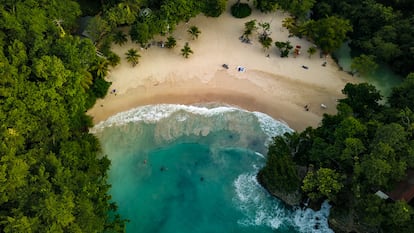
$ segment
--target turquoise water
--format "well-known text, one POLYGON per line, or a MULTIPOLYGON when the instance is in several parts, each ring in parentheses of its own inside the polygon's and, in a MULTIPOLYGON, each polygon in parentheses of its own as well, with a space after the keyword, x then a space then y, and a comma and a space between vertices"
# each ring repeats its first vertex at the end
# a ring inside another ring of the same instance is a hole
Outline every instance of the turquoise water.
MULTIPOLYGON (((390 96, 393 87, 394 87, 401 83, 403 79, 402 77, 394 73, 387 65, 383 64, 379 64, 378 68, 373 74, 362 76, 355 76, 355 78, 373 85, 379 90, 384 97, 390 96)), ((351 62, 352 64, 351 49, 346 42, 334 53, 338 60, 338 64, 342 67, 344 71, 351 71, 351 62)))
POLYGON ((119 114, 96 126, 93 131, 101 141, 104 153, 110 158, 112 163, 108 178, 112 186, 111 195, 118 204, 120 214, 131 221, 127 225, 127 233, 167 232, 193 233, 226 232, 333 232, 328 228, 326 220, 329 212, 329 205, 325 204, 320 212, 288 208, 276 198, 270 196, 256 181, 257 170, 265 164, 266 144, 271 137, 291 130, 290 128, 262 113, 251 112, 226 106, 218 106, 211 104, 202 106, 164 105, 146 106, 119 114))

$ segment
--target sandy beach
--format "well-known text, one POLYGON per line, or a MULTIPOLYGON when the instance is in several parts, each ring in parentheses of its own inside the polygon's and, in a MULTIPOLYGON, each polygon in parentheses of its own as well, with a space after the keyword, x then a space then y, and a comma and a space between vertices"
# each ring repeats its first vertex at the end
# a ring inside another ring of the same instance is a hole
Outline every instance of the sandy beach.
MULTIPOLYGON (((324 113, 335 114, 336 99, 343 98, 341 91, 347 82, 357 82, 353 77, 342 71, 331 58, 320 58, 319 51, 310 58, 306 51, 313 44, 303 39, 289 36, 288 30, 282 27, 282 20, 289 15, 280 11, 270 14, 262 14, 255 9, 249 18, 237 19, 231 16, 229 8, 218 18, 210 18, 200 15, 186 23, 179 24, 173 34, 177 41, 177 47, 170 49, 152 46, 148 49, 143 49, 137 44, 130 42, 123 46, 113 45, 112 50, 121 57, 121 63, 111 70, 107 78, 112 84, 110 91, 116 90, 115 94, 109 92, 106 98, 98 100, 95 106, 87 112, 98 123, 117 113, 139 106, 164 103, 191 104, 214 102, 237 106, 244 109, 266 113, 274 118, 285 122, 294 130, 302 130, 308 126, 317 126, 324 113), (270 22, 273 47, 265 52, 257 39, 257 35, 252 35, 252 44, 242 43, 239 39, 244 30, 244 23, 253 19, 262 22, 270 22), (273 42, 290 40, 292 46, 301 45, 301 55, 294 58, 293 54, 286 58, 281 58, 273 42), (141 56, 139 64, 133 67, 126 60, 124 55, 129 48, 136 48, 141 56), (197 40, 192 40, 186 30, 193 25, 197 26, 201 32, 197 40), (186 41, 194 52, 188 59, 183 58, 180 51, 186 41), (240 66, 246 69, 242 73, 236 69, 240 66), (304 105, 309 105, 309 111, 305 110, 304 105), (229 68, 224 68, 221 64, 227 64, 229 68), (327 66, 321 66, 325 61, 327 66), (327 108, 321 108, 322 103, 327 108), (305 70, 302 66, 309 67, 305 70)), ((153 41, 165 41, 166 37, 157 36, 153 41)), ((230 1, 229 6, 234 2, 230 1)))

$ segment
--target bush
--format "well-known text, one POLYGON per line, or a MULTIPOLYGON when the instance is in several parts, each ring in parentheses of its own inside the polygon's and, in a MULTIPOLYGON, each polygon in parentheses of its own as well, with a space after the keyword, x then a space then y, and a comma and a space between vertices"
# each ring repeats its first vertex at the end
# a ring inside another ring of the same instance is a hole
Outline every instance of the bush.
POLYGON ((225 9, 226 7, 226 0, 209 0, 205 1, 203 8, 202 6, 202 11, 206 16, 211 17, 216 17, 220 16, 225 9))
POLYGON ((231 8, 231 12, 234 17, 239 18, 244 18, 249 16, 250 15, 252 10, 251 10, 250 6, 246 3, 235 3, 231 8))

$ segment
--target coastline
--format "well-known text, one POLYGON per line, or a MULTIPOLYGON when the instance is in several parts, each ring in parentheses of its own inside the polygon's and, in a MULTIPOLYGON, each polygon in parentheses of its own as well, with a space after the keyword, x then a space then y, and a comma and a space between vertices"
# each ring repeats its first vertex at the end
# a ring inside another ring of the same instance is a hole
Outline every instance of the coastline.
MULTIPOLYGON (((307 48, 314 45, 305 40, 294 37, 290 38, 286 29, 282 29, 281 22, 287 15, 281 12, 267 15, 256 11, 246 19, 234 19, 227 10, 219 18, 210 18, 200 15, 190 20, 187 24, 183 23, 178 25, 173 35, 177 40, 177 47, 170 49, 153 46, 146 50, 140 48, 137 44, 130 42, 123 46, 113 45, 112 50, 121 57, 121 63, 110 71, 107 81, 113 82, 109 91, 116 89, 116 94, 110 93, 103 99, 98 100, 94 107, 87 112, 96 124, 113 115, 139 106, 165 103, 189 105, 212 102, 230 105, 252 111, 259 111, 267 114, 278 120, 286 123, 295 130, 302 130, 309 126, 317 127, 324 113, 332 114, 336 113, 336 100, 344 97, 341 91, 347 82, 357 81, 345 72, 340 71, 338 65, 330 58, 320 58, 316 54, 310 59, 306 53, 307 48), (265 52, 256 39, 252 37, 253 45, 242 43, 237 39, 243 33, 244 23, 253 19, 262 22, 271 22, 272 37, 274 41, 284 41, 289 39, 293 45, 302 45, 302 54, 297 57, 280 58, 275 47, 265 52), (140 62, 135 68, 125 61, 125 52, 131 48, 137 49, 141 55, 140 62), (191 40, 185 29, 194 24, 201 29, 201 33, 198 40, 191 40), (194 54, 185 60, 180 54, 181 46, 188 41, 194 54), (246 68, 246 72, 237 72, 238 65, 246 68), (229 69, 222 68, 222 64, 228 64, 229 69), (304 109, 305 105, 309 105, 309 112, 304 109), (310 69, 303 69, 301 65, 306 65, 310 69), (321 66, 322 62, 327 62, 327 66, 321 66), (320 108, 322 103, 328 108, 320 108)), ((156 37, 154 41, 165 40, 165 37, 156 37)))

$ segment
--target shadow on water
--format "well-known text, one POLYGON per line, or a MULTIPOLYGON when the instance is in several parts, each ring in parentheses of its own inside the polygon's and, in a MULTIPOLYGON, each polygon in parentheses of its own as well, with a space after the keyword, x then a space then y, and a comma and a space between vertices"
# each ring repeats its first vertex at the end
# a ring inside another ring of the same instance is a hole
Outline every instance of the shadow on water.
MULTIPOLYGON (((387 97, 391 94, 392 88, 399 84, 403 81, 403 77, 395 74, 386 64, 382 63, 378 65, 378 68, 373 74, 364 76, 355 76, 355 78, 373 85, 380 91, 382 96, 387 97)), ((351 71, 352 56, 358 56, 360 51, 354 51, 349 47, 348 43, 344 43, 333 55, 335 56, 339 65, 344 71, 349 72, 351 71)))

